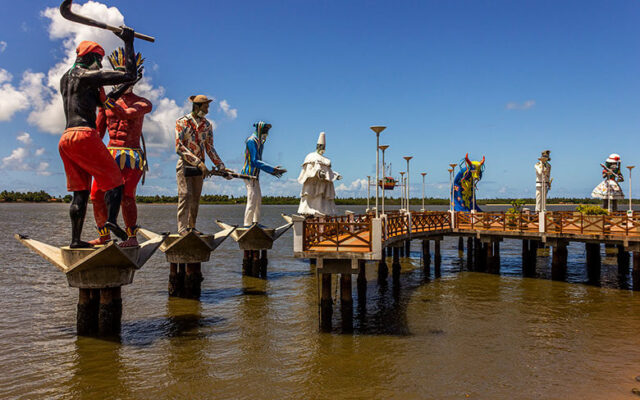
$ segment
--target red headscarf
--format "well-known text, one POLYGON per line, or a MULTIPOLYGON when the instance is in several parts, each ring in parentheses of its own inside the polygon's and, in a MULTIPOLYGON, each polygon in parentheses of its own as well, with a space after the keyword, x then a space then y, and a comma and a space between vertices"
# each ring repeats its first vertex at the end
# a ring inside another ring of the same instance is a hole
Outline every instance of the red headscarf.
POLYGON ((105 53, 104 49, 100 45, 95 42, 91 41, 82 41, 78 46, 76 50, 77 56, 80 57, 85 55, 89 53, 96 53, 103 57, 104 57, 105 53))

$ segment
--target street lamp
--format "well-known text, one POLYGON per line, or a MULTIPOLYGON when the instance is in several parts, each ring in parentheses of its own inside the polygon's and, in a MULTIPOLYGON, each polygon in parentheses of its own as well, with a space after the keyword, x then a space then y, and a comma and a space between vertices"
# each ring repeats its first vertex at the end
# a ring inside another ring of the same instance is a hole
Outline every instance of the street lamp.
POLYGON ((629 209, 628 214, 632 215, 632 169, 636 166, 632 165, 627 166, 627 168, 628 170, 629 168, 629 209))
POLYGON ((449 168, 448 170, 450 177, 450 196, 449 209, 450 213, 453 213, 453 185, 452 187, 453 180, 453 176, 454 168, 449 168))
POLYGON ((370 192, 371 176, 367 176, 368 185, 367 186, 367 207, 366 212, 368 213, 370 209, 370 192))
POLYGON ((379 218, 378 203, 379 194, 378 183, 380 178, 379 175, 379 139, 380 133, 387 128, 384 126, 371 126, 370 129, 376 133, 376 218, 379 218))
POLYGON ((400 210, 404 209, 405 189, 404 181, 405 183, 404 176, 405 172, 400 172, 401 178, 400 182, 401 194, 401 199, 400 210))
POLYGON ((390 145, 380 145, 379 148, 382 152, 382 205, 381 203, 382 209, 382 213, 384 216, 385 212, 385 184, 386 176, 385 155, 385 150, 390 147, 388 146, 390 145))
POLYGON ((406 191, 406 197, 407 199, 406 204, 407 208, 407 212, 410 212, 410 173, 409 164, 410 160, 414 157, 410 156, 404 156, 403 158, 406 160, 407 164, 407 181, 406 186, 407 184, 406 191))
POLYGON ((424 172, 422 174, 421 172, 422 178, 422 207, 421 211, 424 212, 425 210, 425 206, 424 202, 425 198, 425 177, 427 174, 428 173, 424 172))

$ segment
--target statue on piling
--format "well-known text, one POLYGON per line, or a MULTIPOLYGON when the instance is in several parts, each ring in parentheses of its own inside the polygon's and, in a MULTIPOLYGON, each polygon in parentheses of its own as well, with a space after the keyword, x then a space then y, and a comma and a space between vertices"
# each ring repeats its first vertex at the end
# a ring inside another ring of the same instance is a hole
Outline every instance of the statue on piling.
POLYGON ((550 190, 552 178, 550 177, 551 165, 548 161, 551 161, 550 154, 550 150, 546 150, 542 152, 538 162, 534 166, 536 174, 536 202, 535 211, 538 212, 546 211, 546 201, 548 190, 550 190))
POLYGON ((455 178, 453 184, 454 211, 462 211, 466 212, 475 211, 481 212, 482 210, 477 206, 476 201, 475 194, 477 182, 482 179, 484 168, 485 157, 480 161, 471 161, 467 153, 464 159, 460 163, 460 169, 455 178))
MULTIPOLYGON (((108 128, 110 138, 107 148, 113 157, 121 172, 124 183, 122 203, 122 214, 128 239, 119 245, 123 247, 138 246, 137 235, 138 230, 137 219, 137 208, 135 200, 136 190, 138 183, 147 170, 146 150, 142 133, 142 128, 145 114, 151 112, 152 106, 150 101, 133 93, 134 83, 127 84, 128 88, 110 109, 100 108, 98 113, 96 123, 98 132, 102 139, 108 128)), ((105 192, 99 188, 94 180, 91 192, 94 216, 100 238, 88 242, 93 245, 104 244, 111 239, 109 230, 105 226, 107 219, 107 207, 105 203, 105 192)), ((107 58, 115 71, 123 71, 125 67, 124 49, 118 48, 107 58)), ((136 57, 136 66, 139 72, 138 79, 142 77, 141 73, 143 60, 139 52, 136 57)))
POLYGON ((93 245, 80 239, 90 193, 92 176, 95 180, 96 187, 103 192, 107 211, 105 227, 123 241, 128 239, 127 233, 117 225, 117 218, 123 193, 124 183, 120 169, 111 154, 102 141, 96 128, 96 108, 101 107, 109 109, 114 107, 117 99, 123 94, 126 87, 125 83, 134 81, 137 76, 135 56, 133 42, 135 33, 132 29, 124 27, 115 35, 124 41, 124 69, 120 71, 101 71, 101 63, 105 53, 99 44, 89 41, 80 42, 76 50, 77 57, 74 65, 61 77, 60 86, 66 120, 66 128, 59 142, 59 150, 64 166, 67 179, 67 190, 73 193, 70 211, 72 230, 71 248, 87 248, 93 245), (121 85, 107 95, 102 87, 106 85, 121 85))
POLYGON ((270 130, 272 125, 263 121, 259 121, 253 125, 256 130, 246 139, 245 146, 245 160, 241 173, 250 176, 255 177, 255 179, 245 179, 247 191, 247 202, 244 217, 244 226, 248 227, 255 223, 259 223, 262 196, 259 181, 259 174, 261 170, 278 178, 288 171, 280 166, 273 167, 262 160, 262 152, 270 130))
POLYGON ((610 211, 617 211, 617 201, 624 199, 624 194, 618 182, 623 182, 624 180, 621 170, 621 160, 620 155, 613 153, 606 160, 604 164, 599 165, 603 167, 602 174, 603 181, 594 188, 592 192, 592 197, 604 200, 603 201, 603 207, 610 211))
POLYGON ((326 143, 325 132, 321 132, 319 136, 315 151, 307 155, 303 163, 301 172, 298 178, 298 182, 303 185, 298 213, 302 215, 309 215, 313 216, 322 215, 335 215, 336 211, 334 202, 335 196, 334 181, 342 179, 340 174, 332 170, 330 160, 324 156, 326 148, 326 143))
POLYGON ((219 171, 226 171, 226 167, 217 153, 213 145, 213 129, 211 124, 205 117, 209 110, 209 105, 213 100, 203 95, 195 95, 188 98, 192 103, 192 112, 176 120, 176 137, 175 148, 179 158, 176 168, 176 176, 178 188, 178 208, 177 213, 178 233, 183 236, 187 235, 190 231, 200 234, 195 228, 199 208, 199 204, 204 178, 212 172, 205 166, 205 153, 209 157, 219 171))

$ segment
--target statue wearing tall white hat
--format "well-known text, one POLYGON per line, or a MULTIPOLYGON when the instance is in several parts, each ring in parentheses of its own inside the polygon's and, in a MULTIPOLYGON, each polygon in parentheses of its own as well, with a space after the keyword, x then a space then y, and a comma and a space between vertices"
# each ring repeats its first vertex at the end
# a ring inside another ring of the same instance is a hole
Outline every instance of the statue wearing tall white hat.
POLYGON ((325 133, 321 132, 319 136, 315 152, 310 153, 306 156, 302 166, 301 172, 298 178, 298 182, 303 185, 298 213, 304 215, 335 215, 336 213, 334 200, 335 196, 334 181, 342 179, 340 174, 332 170, 330 160, 324 156, 326 146, 325 133))

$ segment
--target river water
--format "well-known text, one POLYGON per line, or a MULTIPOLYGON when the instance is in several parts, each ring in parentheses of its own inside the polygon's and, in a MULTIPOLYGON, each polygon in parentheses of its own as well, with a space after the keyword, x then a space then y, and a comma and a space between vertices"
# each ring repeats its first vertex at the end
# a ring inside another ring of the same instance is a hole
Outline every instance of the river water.
MULTIPOLYGON (((403 260, 400 286, 377 284, 374 264, 368 265, 368 287, 366 308, 354 301, 354 334, 341 334, 338 307, 334 313, 334 333, 319 333, 315 276, 307 261, 292 258, 292 233, 285 234, 270 251, 267 280, 241 276, 242 253, 230 238, 204 264, 201 301, 167 298, 168 265, 159 251, 136 275, 132 284, 123 288, 123 320, 121 341, 75 337, 77 289, 69 288, 64 275, 13 239, 15 231, 57 245, 65 245, 69 237, 68 204, 0 204, 0 216, 5 234, 0 239, 0 399, 74 398, 101 399, 205 399, 213 398, 258 399, 268 398, 317 399, 355 398, 378 399, 638 399, 630 390, 640 385, 634 378, 640 374, 640 293, 629 291, 629 276, 618 276, 615 259, 603 258, 601 286, 586 285, 584 244, 569 245, 568 283, 550 281, 550 258, 538 257, 538 278, 521 278, 521 242, 506 239, 501 245, 502 265, 501 276, 462 271, 454 237, 443 240, 442 278, 429 280, 422 271, 418 243, 414 243, 411 258, 403 260)), ((141 205, 139 220, 146 228, 159 232, 175 230, 175 205, 141 205)), ((205 206, 200 208, 199 230, 216 232, 215 219, 239 224, 243 211, 242 205, 205 206)), ((262 223, 273 227, 281 224, 280 212, 293 213, 293 206, 264 206, 262 223)), ((92 217, 89 209, 84 238, 93 238, 92 217)), ((358 212, 362 207, 340 207, 358 212)))

